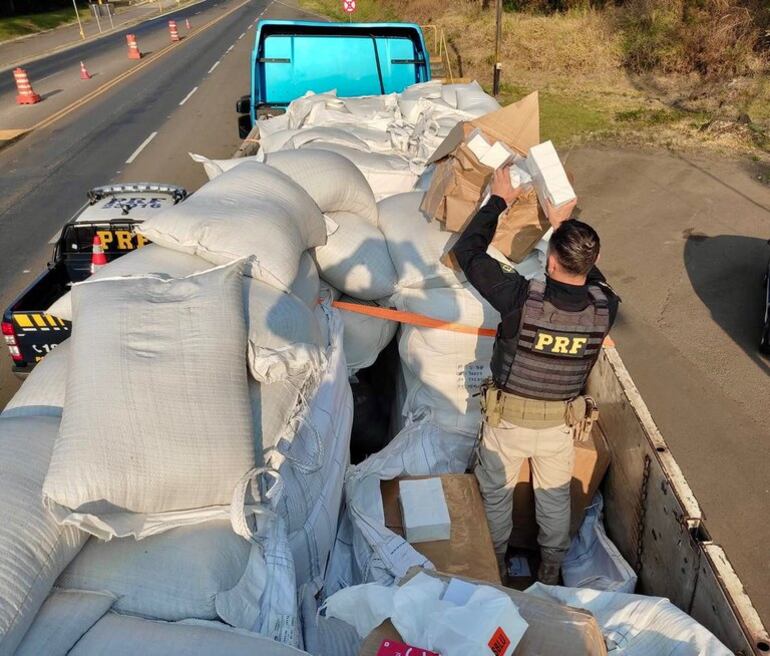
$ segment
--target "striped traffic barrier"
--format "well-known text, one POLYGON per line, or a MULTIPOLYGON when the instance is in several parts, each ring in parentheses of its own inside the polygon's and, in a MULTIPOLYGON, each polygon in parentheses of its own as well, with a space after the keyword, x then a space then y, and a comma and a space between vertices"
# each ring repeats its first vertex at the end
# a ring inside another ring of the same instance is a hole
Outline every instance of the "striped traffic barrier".
POLYGON ((139 49, 136 39, 135 35, 131 34, 127 34, 126 37, 128 48, 128 58, 137 60, 141 59, 142 55, 139 49))
POLYGON ((175 20, 169 20, 168 24, 171 41, 172 43, 180 41, 179 33, 178 32, 177 25, 175 20))
POLYGON ((40 102, 42 99, 40 95, 34 92, 25 70, 19 67, 13 71, 18 93, 16 97, 16 104, 34 104, 40 102))

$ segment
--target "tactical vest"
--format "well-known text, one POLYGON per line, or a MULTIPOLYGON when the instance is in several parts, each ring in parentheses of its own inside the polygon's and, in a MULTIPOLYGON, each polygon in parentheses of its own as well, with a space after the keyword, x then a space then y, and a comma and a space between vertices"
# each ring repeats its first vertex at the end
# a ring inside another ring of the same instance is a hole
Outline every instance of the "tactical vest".
POLYGON ((511 338, 504 338, 499 327, 492 358, 491 369, 496 386, 512 394, 540 400, 569 400, 579 395, 599 354, 603 340, 609 330, 609 310, 607 297, 597 285, 587 287, 591 303, 582 311, 561 311, 545 298, 545 282, 534 280, 529 285, 527 300, 522 310, 518 333, 511 338))

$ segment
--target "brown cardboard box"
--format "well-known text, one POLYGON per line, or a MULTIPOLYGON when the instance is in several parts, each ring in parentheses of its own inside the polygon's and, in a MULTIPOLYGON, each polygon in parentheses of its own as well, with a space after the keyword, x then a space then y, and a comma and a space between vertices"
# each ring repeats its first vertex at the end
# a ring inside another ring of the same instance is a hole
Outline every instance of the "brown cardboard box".
MULTIPOLYGON (((449 474, 440 476, 451 521, 451 539, 413 544, 413 548, 430 560, 437 569, 453 575, 462 575, 500 585, 499 572, 490 533, 487 525, 477 480, 473 474, 449 474)), ((385 524, 392 532, 404 536, 403 525, 398 497, 398 479, 381 482, 385 524)))
MULTIPOLYGON (((603 637, 596 621, 589 612, 537 598, 515 590, 498 586, 494 586, 510 596, 522 617, 528 622, 529 626, 514 652, 514 656, 606 656, 607 652, 603 637)), ((383 639, 402 640, 390 621, 386 620, 366 637, 360 649, 359 656, 375 656, 383 639)), ((449 575, 413 567, 400 583, 402 584, 421 571, 429 575, 438 577, 445 581, 449 581, 449 575)), ((462 577, 455 577, 477 583, 485 583, 462 577)))
MULTIPOLYGON (((430 159, 438 165, 420 209, 429 217, 442 222, 448 231, 460 232, 479 208, 481 197, 493 173, 492 169, 482 164, 463 143, 469 133, 478 127, 491 141, 501 141, 522 155, 526 155, 530 147, 539 143, 539 105, 537 91, 516 103, 471 121, 457 124, 430 159)), ((511 260, 518 262, 527 254, 548 228, 548 223, 538 211, 536 198, 526 198, 501 217, 493 245, 511 260)))
MULTIPOLYGON (((591 436, 587 441, 575 443, 575 463, 571 485, 571 535, 577 533, 585 514, 586 509, 591 502, 608 468, 610 461, 610 452, 604 435, 596 423, 591 436)), ((520 549, 537 549, 537 527, 534 504, 534 494, 529 463, 526 459, 521 470, 519 481, 514 489, 513 510, 513 522, 514 526, 509 543, 513 547, 520 549)))

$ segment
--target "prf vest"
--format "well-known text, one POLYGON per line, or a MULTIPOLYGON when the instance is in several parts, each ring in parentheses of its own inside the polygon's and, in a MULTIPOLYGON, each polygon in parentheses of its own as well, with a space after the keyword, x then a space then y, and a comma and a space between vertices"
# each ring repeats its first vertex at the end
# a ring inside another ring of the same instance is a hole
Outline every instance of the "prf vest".
POLYGON ((539 400, 569 400, 579 395, 599 354, 603 340, 609 330, 609 311, 607 297, 597 285, 588 286, 590 304, 582 311, 561 311, 545 298, 545 282, 534 280, 529 285, 527 300, 524 305, 517 334, 505 339, 499 326, 494 348, 491 369, 496 387, 510 393, 539 400))

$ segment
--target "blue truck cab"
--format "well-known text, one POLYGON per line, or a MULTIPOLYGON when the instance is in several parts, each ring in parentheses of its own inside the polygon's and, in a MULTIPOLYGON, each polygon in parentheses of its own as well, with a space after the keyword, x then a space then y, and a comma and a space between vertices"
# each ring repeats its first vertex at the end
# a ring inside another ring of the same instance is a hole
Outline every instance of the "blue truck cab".
POLYGON ((280 20, 262 20, 256 26, 254 47, 251 57, 251 93, 238 101, 236 107, 239 117, 239 132, 242 139, 247 136, 259 116, 269 113, 279 113, 293 100, 310 91, 317 93, 335 90, 340 97, 378 95, 399 92, 410 85, 431 79, 429 56, 420 26, 410 23, 345 23, 280 20))

